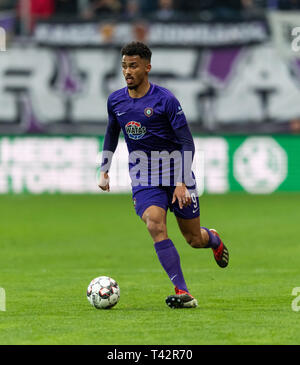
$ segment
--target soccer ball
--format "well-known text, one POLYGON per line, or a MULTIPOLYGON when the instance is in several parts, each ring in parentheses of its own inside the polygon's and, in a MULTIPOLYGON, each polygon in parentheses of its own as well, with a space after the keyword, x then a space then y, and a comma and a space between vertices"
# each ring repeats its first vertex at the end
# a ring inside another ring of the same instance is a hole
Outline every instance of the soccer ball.
POLYGON ((119 300, 120 296, 120 289, 116 281, 109 277, 105 276, 101 276, 92 280, 87 289, 87 298, 91 305, 98 309, 106 309, 111 308, 117 304, 119 300))

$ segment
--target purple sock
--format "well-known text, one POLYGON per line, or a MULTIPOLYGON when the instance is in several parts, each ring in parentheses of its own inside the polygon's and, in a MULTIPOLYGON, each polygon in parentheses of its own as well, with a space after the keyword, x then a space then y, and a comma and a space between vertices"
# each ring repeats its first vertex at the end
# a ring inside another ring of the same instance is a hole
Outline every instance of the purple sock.
POLYGON ((179 255, 173 243, 169 238, 165 240, 161 241, 154 244, 155 249, 160 262, 172 282, 177 288, 188 292, 188 291, 183 275, 181 268, 179 255))
POLYGON ((204 227, 201 227, 201 229, 205 229, 207 232, 209 236, 209 240, 207 246, 204 247, 206 248, 211 248, 215 249, 218 248, 221 242, 219 237, 215 235, 208 229, 204 227))

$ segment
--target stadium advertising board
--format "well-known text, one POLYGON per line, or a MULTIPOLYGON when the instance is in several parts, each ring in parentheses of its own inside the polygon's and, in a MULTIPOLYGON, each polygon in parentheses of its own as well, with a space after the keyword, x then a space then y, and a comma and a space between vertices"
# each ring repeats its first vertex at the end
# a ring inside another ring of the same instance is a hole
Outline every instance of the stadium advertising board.
MULTIPOLYGON (((300 191, 300 177, 298 168, 300 164, 300 136, 282 136, 272 137, 257 137, 253 136, 243 137, 234 136, 226 137, 194 137, 196 152, 193 168, 196 174, 199 192, 215 194, 237 191, 245 191, 252 194, 260 194, 271 193, 275 191, 300 191)), ((6 137, 0 138, 0 193, 20 193, 27 192, 35 194, 42 193, 100 193, 96 180, 97 163, 99 165, 104 137, 6 137)), ((127 146, 121 138, 113 160, 110 173, 111 181, 111 192, 130 192, 130 179, 127 166, 128 160, 127 146)))
POLYGON ((41 45, 52 46, 78 47, 87 46, 101 46, 109 44, 116 46, 120 46, 135 39, 141 39, 151 46, 187 46, 200 47, 231 46, 265 42, 269 39, 268 24, 264 19, 243 21, 228 22, 165 22, 149 21, 145 20, 134 22, 118 22, 114 21, 90 22, 53 22, 42 21, 36 25, 33 37, 36 42, 41 45))

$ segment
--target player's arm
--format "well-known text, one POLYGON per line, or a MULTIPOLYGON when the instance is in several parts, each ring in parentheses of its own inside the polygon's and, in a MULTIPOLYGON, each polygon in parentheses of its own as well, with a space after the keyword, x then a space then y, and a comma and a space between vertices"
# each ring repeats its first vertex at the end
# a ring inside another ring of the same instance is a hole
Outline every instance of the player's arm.
POLYGON ((120 125, 116 119, 111 107, 109 99, 107 104, 108 116, 108 123, 105 135, 103 149, 101 166, 100 167, 100 174, 99 178, 98 185, 102 190, 110 192, 109 181, 109 177, 108 173, 111 165, 113 155, 117 147, 120 131, 120 125))
POLYGON ((181 160, 182 172, 181 176, 175 176, 176 180, 175 182, 177 186, 174 191, 172 202, 173 204, 177 198, 180 208, 191 204, 191 198, 188 190, 186 187, 186 183, 191 186, 191 176, 193 159, 195 151, 194 141, 189 128, 183 111, 177 99, 175 97, 170 99, 167 103, 166 108, 171 125, 178 141, 181 146, 181 150, 180 150, 182 158, 181 160))
POLYGON ((173 195, 172 204, 177 198, 179 203, 180 208, 191 204, 191 198, 188 190, 186 187, 186 179, 191 179, 192 164, 195 151, 195 148, 192 136, 188 124, 174 130, 176 136, 178 140, 181 145, 182 167, 182 171, 181 180, 178 176, 176 183, 177 186, 173 195))

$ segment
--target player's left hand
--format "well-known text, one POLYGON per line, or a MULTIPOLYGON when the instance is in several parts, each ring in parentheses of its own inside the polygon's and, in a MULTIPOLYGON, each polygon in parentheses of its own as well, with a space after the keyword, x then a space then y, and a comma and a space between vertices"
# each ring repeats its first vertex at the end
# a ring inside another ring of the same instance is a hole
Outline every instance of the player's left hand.
POLYGON ((184 207, 186 207, 191 204, 191 197, 189 192, 185 185, 186 184, 178 184, 175 189, 173 194, 172 203, 173 204, 176 200, 177 198, 180 209, 181 209, 184 207))

